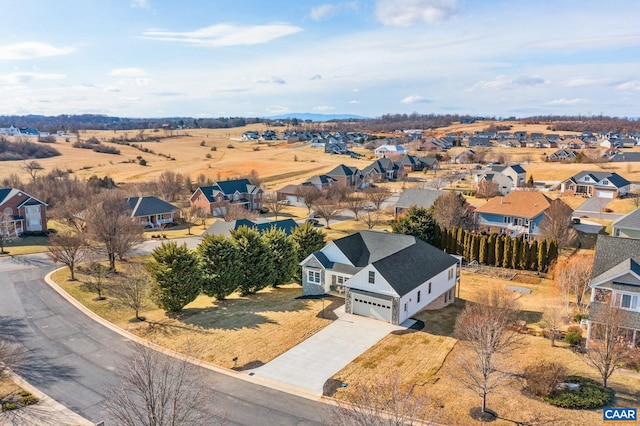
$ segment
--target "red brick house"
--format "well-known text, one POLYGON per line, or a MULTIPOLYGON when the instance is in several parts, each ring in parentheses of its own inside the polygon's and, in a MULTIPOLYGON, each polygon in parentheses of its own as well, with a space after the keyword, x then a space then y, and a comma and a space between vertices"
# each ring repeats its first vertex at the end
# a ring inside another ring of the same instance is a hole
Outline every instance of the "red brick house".
POLYGON ((253 211, 262 209, 263 195, 263 191, 259 186, 251 184, 248 179, 236 179, 238 180, 221 181, 209 186, 198 187, 190 198, 190 202, 191 206, 199 207, 203 209, 213 216, 223 216, 226 212, 228 206, 233 205, 239 205, 250 211, 253 211))
POLYGON ((0 227, 2 231, 9 234, 18 235, 29 233, 41 233, 47 231, 46 203, 18 189, 12 188, 2 188, 0 191, 0 221, 4 226, 0 227))

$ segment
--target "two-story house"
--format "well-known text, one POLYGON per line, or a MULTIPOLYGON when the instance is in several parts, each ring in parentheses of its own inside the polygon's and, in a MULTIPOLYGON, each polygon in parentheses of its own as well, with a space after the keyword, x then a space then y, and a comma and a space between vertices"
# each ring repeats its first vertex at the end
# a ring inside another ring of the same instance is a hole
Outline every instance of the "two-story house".
POLYGON ((222 181, 217 182, 210 186, 203 186, 197 188, 190 198, 190 205, 202 208, 210 214, 214 216, 223 216, 226 212, 229 205, 239 205, 251 211, 260 210, 262 206, 263 191, 259 186, 251 184, 248 179, 238 179, 234 180, 222 181))
POLYGON ((351 167, 341 164, 325 174, 334 179, 337 184, 352 188, 357 188, 361 186, 363 179, 361 171, 356 167, 351 167))
POLYGON ((459 260, 419 239, 412 236, 369 230, 359 232, 330 242, 320 250, 310 255, 301 262, 303 295, 323 294, 333 290, 345 296, 345 309, 346 313, 362 315, 399 325, 423 309, 437 309, 454 302, 459 274, 459 260))
POLYGON ((374 151, 376 158, 385 158, 393 156, 401 156, 406 154, 406 151, 404 147, 400 145, 392 145, 387 144, 377 147, 374 151))
POLYGON ((606 315, 612 311, 606 305, 622 310, 618 313, 620 322, 618 331, 619 339, 634 347, 640 347, 640 240, 636 239, 619 238, 602 235, 598 235, 595 252, 593 270, 590 284, 591 290, 591 304, 587 332, 587 346, 593 341, 599 339, 603 328, 601 324, 609 322, 606 315))
POLYGON ((518 164, 513 164, 515 165, 503 166, 498 165, 489 167, 489 169, 481 172, 476 175, 474 179, 475 188, 476 188, 485 181, 493 181, 497 186, 498 190, 501 195, 506 195, 513 191, 515 188, 524 187, 526 186, 526 171, 518 164))
POLYGON ((512 237, 523 236, 528 240, 533 240, 539 237, 541 224, 545 213, 552 203, 564 203, 560 200, 552 200, 539 191, 514 191, 507 195, 495 197, 476 209, 477 224, 480 231, 493 232, 511 235, 512 237))
POLYGON ((395 205, 395 210, 394 212, 395 220, 398 220, 406 215, 409 209, 414 206, 427 209, 430 209, 438 198, 445 193, 445 191, 430 189, 409 188, 404 190, 400 195, 395 205))
POLYGON ((46 210, 47 204, 40 200, 18 189, 12 188, 0 188, 0 220, 3 224, 2 231, 10 236, 17 236, 27 233, 41 233, 47 231, 47 219, 46 210))
POLYGON ((616 173, 612 172, 603 172, 583 171, 567 179, 561 183, 561 195, 581 195, 587 197, 616 198, 626 196, 630 191, 630 182, 616 173))
POLYGON ((361 172, 364 180, 367 182, 378 182, 386 180, 401 180, 407 176, 407 172, 402 165, 395 162, 389 158, 381 158, 376 160, 371 164, 364 168, 361 172))

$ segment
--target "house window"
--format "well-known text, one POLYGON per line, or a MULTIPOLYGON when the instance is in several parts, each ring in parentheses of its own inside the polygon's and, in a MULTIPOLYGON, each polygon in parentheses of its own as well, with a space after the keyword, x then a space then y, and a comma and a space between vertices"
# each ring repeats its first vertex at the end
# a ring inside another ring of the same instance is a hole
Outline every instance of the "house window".
POLYGON ((509 216, 505 216, 503 219, 504 223, 507 223, 508 224, 512 222, 513 218, 509 216))
POLYGON ((417 303, 420 303, 421 299, 421 291, 418 291, 417 294, 417 303))
POLYGON ((454 270, 452 267, 448 272, 448 280, 451 280, 453 278, 454 274, 454 270))
POLYGON ((5 216, 13 216, 13 211, 11 207, 6 207, 8 208, 5 208, 3 213, 4 213, 5 216))
POLYGON ((618 237, 620 236, 620 229, 615 229, 615 235, 613 236, 618 237))
POLYGON ((602 182, 603 185, 608 185, 609 183, 607 179, 604 179, 602 182))
POLYGON ((320 284, 321 276, 320 271, 315 271, 309 270, 308 273, 308 282, 311 283, 320 284))
POLYGON ((444 303, 446 304, 448 300, 448 293, 447 291, 444 295, 444 303))
POLYGON ((638 306, 638 295, 620 294, 616 294, 615 305, 621 308, 631 310, 636 310, 638 306))
POLYGON ((432 284, 430 281, 428 284, 428 294, 431 294, 432 288, 432 284))
POLYGON ((404 306, 404 311, 407 312, 408 308, 407 303, 405 303, 404 306))
POLYGON ((368 277, 368 281, 370 284, 374 284, 375 282, 375 272, 373 271, 369 271, 368 277))

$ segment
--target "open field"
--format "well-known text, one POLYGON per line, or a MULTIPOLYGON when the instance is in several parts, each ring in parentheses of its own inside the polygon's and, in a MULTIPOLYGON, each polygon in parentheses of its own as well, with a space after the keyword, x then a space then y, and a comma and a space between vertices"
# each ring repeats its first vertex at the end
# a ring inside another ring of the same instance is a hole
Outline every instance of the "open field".
MULTIPOLYGON (((282 286, 277 289, 268 288, 248 297, 233 294, 227 300, 221 301, 202 295, 185 307, 184 311, 176 315, 169 315, 152 304, 140 314, 148 319, 145 323, 136 320, 132 311, 119 309, 112 306, 109 300, 103 301, 94 300, 96 294, 86 290, 80 281, 68 281, 69 276, 67 268, 55 272, 52 278, 68 292, 91 310, 120 327, 163 346, 179 351, 194 350, 202 359, 224 367, 243 369, 256 367, 271 360, 331 323, 330 319, 322 318, 321 312, 323 304, 321 300, 306 300, 297 298, 301 295, 301 286, 294 284, 282 286), (239 358, 234 362, 233 357, 239 358)), ((328 311, 330 302, 324 303, 328 311)), ((82 281, 82 274, 77 277, 82 281)))
MULTIPOLYGON (((352 384, 359 381, 370 382, 380 379, 381 374, 396 375, 404 385, 415 385, 415 391, 429 400, 434 421, 445 424, 462 425, 483 424, 468 417, 469 409, 479 406, 482 399, 453 379, 460 368, 455 363, 462 350, 452 337, 456 317, 464 307, 465 300, 474 300, 480 292, 492 287, 504 288, 508 285, 515 285, 531 289, 533 294, 520 296, 521 309, 530 326, 537 329, 543 307, 554 304, 559 293, 551 280, 530 275, 517 276, 511 281, 492 276, 472 273, 464 271, 462 276, 461 301, 440 310, 422 312, 415 316, 426 324, 423 330, 388 336, 334 376, 332 379, 352 384)), ((569 410, 553 407, 526 393, 524 380, 517 375, 502 385, 488 397, 488 407, 497 412, 500 418, 493 423, 497 425, 526 424, 551 424, 574 425, 598 424, 602 418, 602 410, 569 410)), ((522 334, 522 345, 510 358, 511 370, 520 374, 524 367, 542 360, 559 362, 567 368, 570 374, 578 374, 597 379, 597 372, 582 361, 581 356, 573 351, 563 342, 557 342, 557 347, 551 347, 548 339, 522 334)), ((610 384, 616 391, 615 406, 640 407, 640 374, 627 370, 620 370, 611 377, 610 384)), ((349 398, 349 387, 339 389, 333 397, 339 398, 349 398)))

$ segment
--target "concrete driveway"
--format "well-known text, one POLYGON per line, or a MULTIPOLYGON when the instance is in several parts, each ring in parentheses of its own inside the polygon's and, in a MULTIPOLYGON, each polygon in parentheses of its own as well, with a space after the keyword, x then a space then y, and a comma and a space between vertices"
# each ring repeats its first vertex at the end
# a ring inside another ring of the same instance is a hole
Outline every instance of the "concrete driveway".
POLYGON ((324 383, 336 373, 392 331, 405 329, 406 327, 392 325, 388 323, 357 315, 344 314, 344 306, 335 311, 340 317, 331 324, 306 340, 265 365, 251 371, 253 375, 279 381, 321 395, 323 391, 324 383))
POLYGON ((586 212, 595 212, 599 213, 614 199, 609 199, 600 197, 590 197, 582 204, 575 211, 586 212))

